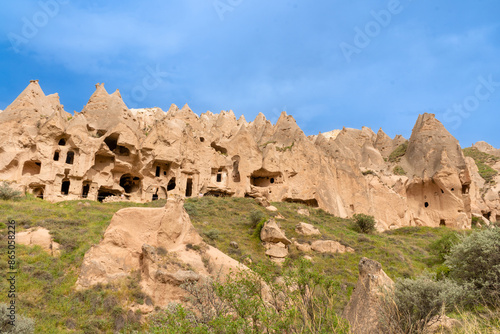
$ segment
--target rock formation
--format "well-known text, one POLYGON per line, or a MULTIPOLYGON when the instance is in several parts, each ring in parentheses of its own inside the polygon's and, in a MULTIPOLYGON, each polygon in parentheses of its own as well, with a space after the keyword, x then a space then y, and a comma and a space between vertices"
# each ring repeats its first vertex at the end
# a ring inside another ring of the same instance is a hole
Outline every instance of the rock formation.
POLYGON ((205 244, 192 225, 188 215, 183 207, 183 200, 178 198, 168 198, 165 208, 128 208, 118 211, 113 217, 100 243, 89 250, 85 255, 76 285, 77 289, 87 288, 100 283, 104 284, 115 281, 128 276, 134 271, 140 272, 143 291, 151 297, 155 305, 166 305, 172 301, 180 301, 185 295, 185 291, 179 287, 183 283, 190 281, 197 281, 205 277, 220 275, 222 280, 230 271, 245 270, 245 266, 234 260, 217 249, 205 244))
POLYGON ((268 255, 272 261, 277 263, 281 263, 285 261, 285 259, 288 254, 288 247, 292 242, 286 237, 284 232, 280 228, 274 219, 272 219, 265 223, 261 230, 260 237, 266 250, 266 255, 268 255))
MULTIPOLYGON (((159 108, 143 109, 128 109, 117 90, 110 95, 100 83, 82 111, 72 115, 64 111, 57 94, 46 96, 35 79, 0 115, 0 179, 12 181, 17 188, 51 201, 86 199, 101 201, 112 195, 114 199, 143 202, 175 196, 189 197, 202 195, 252 197, 265 204, 274 201, 298 202, 311 207, 318 207, 340 217, 349 217, 358 212, 375 216, 378 230, 417 225, 436 226, 443 225, 461 228, 470 228, 472 214, 481 214, 494 222, 500 215, 498 189, 493 186, 481 184, 481 178, 464 156, 457 141, 432 114, 420 114, 408 141, 399 135, 392 139, 381 130, 376 133, 364 126, 361 130, 345 128, 314 136, 305 136, 292 117, 283 112, 274 126, 261 113, 251 122, 236 118, 232 110, 215 114, 207 112, 198 116, 186 105, 180 109, 173 104, 166 113, 159 108), (392 153, 407 142, 407 149, 394 159, 392 153)), ((486 144, 477 143, 478 148, 498 155, 497 151, 486 144)))
POLYGON ((38 227, 36 228, 31 228, 27 230, 16 234, 16 242, 23 245, 32 246, 39 246, 48 253, 53 256, 60 256, 60 246, 57 242, 53 241, 49 231, 44 228, 38 227))
POLYGON ((394 283, 386 274, 382 269, 381 264, 376 261, 363 257, 359 263, 359 276, 358 281, 349 302, 344 310, 343 316, 349 321, 353 334, 376 333, 384 333, 383 326, 381 322, 383 309, 382 303, 384 303, 385 296, 392 292, 394 283))
POLYGON ((300 222, 300 223, 296 225, 295 231, 299 234, 301 234, 305 236, 318 235, 322 234, 321 233, 317 228, 310 224, 302 222, 300 222))

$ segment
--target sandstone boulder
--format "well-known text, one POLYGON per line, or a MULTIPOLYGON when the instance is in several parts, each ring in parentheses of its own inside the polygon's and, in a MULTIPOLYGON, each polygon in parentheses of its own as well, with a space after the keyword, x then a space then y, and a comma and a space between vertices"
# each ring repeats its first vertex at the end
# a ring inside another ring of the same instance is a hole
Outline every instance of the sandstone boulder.
POLYGON ((285 245, 280 242, 281 243, 275 244, 269 244, 269 246, 268 246, 265 254, 273 258, 285 258, 288 254, 288 250, 285 245))
POLYGON ((296 241, 294 241, 294 244, 297 250, 304 252, 308 252, 311 251, 311 245, 307 243, 300 243, 296 241))
POLYGON ((261 231, 260 235, 260 239, 264 242, 272 243, 276 243, 280 242, 288 246, 292 242, 287 238, 274 219, 270 219, 269 221, 265 223, 261 231))
POLYGON ((355 251, 351 247, 347 247, 343 245, 338 242, 331 240, 317 240, 312 242, 311 247, 312 250, 321 253, 338 253, 353 252, 355 251))
POLYGON ((301 234, 307 236, 317 235, 321 235, 321 233, 317 228, 310 224, 302 222, 301 222, 296 226, 295 231, 299 234, 301 234))
POLYGON ((38 245, 45 251, 54 256, 60 256, 60 245, 52 240, 49 230, 39 227, 35 228, 31 228, 23 232, 18 232, 16 235, 16 242, 23 245, 32 246, 38 245))
POLYGON ((297 212, 298 214, 306 216, 310 216, 309 210, 307 209, 301 208, 303 209, 298 209, 297 212))

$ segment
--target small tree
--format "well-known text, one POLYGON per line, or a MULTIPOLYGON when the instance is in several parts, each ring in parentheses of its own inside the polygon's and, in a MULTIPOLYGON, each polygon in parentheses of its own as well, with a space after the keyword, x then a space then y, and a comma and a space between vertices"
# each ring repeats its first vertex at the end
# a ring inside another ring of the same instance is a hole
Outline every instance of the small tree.
POLYGON ((8 182, 4 181, 2 181, 2 183, 0 185, 0 199, 4 200, 8 200, 17 198, 21 195, 21 191, 17 191, 11 188, 8 182))
POLYGON ((443 314, 454 309, 455 305, 459 303, 464 302, 468 299, 468 294, 466 288, 450 280, 444 280, 436 281, 433 277, 427 276, 421 276, 414 279, 400 279, 396 281, 394 292, 385 294, 385 301, 383 304, 382 321, 387 333, 423 333, 427 327, 438 321, 443 314))
POLYGON ((446 258, 445 264, 450 268, 449 277, 456 280, 461 283, 472 285, 473 289, 479 292, 486 302, 496 304, 500 298, 500 228, 494 228, 473 233, 468 236, 463 238, 461 243, 454 245, 451 249, 450 253, 446 258))
POLYGON ((369 215, 363 214, 356 214, 353 216, 354 222, 354 226, 355 230, 361 233, 372 233, 375 229, 376 222, 375 221, 374 217, 369 215))

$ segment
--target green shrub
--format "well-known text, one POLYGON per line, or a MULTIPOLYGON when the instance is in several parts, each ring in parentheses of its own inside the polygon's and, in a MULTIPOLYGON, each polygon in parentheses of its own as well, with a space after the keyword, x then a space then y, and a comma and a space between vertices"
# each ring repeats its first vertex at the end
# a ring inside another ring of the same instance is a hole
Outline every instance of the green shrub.
POLYGON ((482 223, 482 219, 481 218, 476 216, 472 216, 471 222, 471 226, 473 227, 477 227, 478 225, 482 223))
POLYGON ((265 214, 262 211, 258 210, 253 210, 250 214, 250 219, 252 228, 255 228, 259 222, 260 222, 265 218, 265 214))
POLYGON ((430 277, 426 276, 421 276, 414 279, 405 278, 396 280, 394 294, 387 294, 383 312, 383 325, 388 328, 385 330, 390 333, 420 333, 432 322, 438 320, 440 316, 449 311, 453 310, 458 305, 469 298, 467 289, 450 280, 445 280, 437 281, 430 277))
POLYGON ((184 207, 184 208, 190 217, 197 216, 198 214, 197 208, 195 204, 190 202, 185 202, 184 207))
POLYGON ((149 334, 170 333, 313 333, 349 333, 348 324, 335 313, 336 302, 341 291, 340 284, 328 278, 320 272, 313 269, 310 261, 298 261, 294 263, 288 263, 284 270, 271 265, 256 266, 254 271, 246 271, 234 273, 223 280, 207 280, 202 283, 189 283, 181 286, 188 292, 190 309, 174 304, 169 305, 167 309, 152 316, 149 322, 149 334), (262 295, 264 283, 267 291, 265 300, 262 295), (281 280, 275 280, 279 274, 281 280))
POLYGON ((210 239, 214 241, 218 239, 220 235, 220 231, 216 229, 212 229, 203 233, 205 234, 204 235, 208 237, 210 239))
POLYGON ((406 175, 406 171, 399 165, 396 165, 393 169, 393 174, 398 175, 406 175))
POLYGON ((408 141, 405 141, 405 142, 397 147, 389 156, 389 161, 394 163, 395 162, 399 162, 404 155, 405 155, 408 145, 408 141))
POLYGON ((16 316, 15 322, 15 326, 11 326, 10 312, 8 309, 8 305, 3 303, 0 306, 0 333, 11 334, 29 334, 34 333, 34 322, 31 318, 24 317, 18 314, 16 316))
POLYGON ((359 232, 362 233, 372 233, 375 229, 376 222, 375 221, 374 217, 369 215, 363 214, 356 214, 353 216, 354 224, 354 229, 359 232))
POLYGON ((439 263, 443 263, 448 255, 449 255, 452 248, 455 244, 459 243, 460 240, 456 232, 452 232, 442 236, 441 238, 435 241, 430 245, 430 249, 433 254, 437 257, 439 263))
POLYGON ((468 236, 463 238, 461 243, 454 245, 451 249, 450 253, 446 258, 445 264, 450 268, 449 277, 463 284, 469 284, 479 293, 486 303, 496 303, 500 298, 500 228, 493 228, 472 233, 468 236))
POLYGON ((260 222, 258 222, 255 228, 253 235, 255 237, 260 238, 261 231, 265 224, 267 220, 265 217, 261 219, 260 222))
POLYGON ((3 182, 0 185, 0 199, 3 200, 9 200, 18 198, 21 194, 22 193, 11 188, 9 183, 5 181, 1 181, 3 182))

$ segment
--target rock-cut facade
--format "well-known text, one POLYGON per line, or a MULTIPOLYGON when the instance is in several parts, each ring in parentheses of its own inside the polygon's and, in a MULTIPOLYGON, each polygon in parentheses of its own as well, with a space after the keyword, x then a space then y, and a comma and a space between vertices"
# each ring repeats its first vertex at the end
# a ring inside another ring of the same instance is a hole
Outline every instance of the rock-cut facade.
POLYGON ((340 217, 349 217, 356 213, 374 215, 379 230, 407 226, 446 226, 469 229, 473 215, 487 216, 489 221, 500 219, 498 192, 494 185, 485 185, 471 159, 465 158, 458 142, 432 114, 419 115, 409 140, 399 136, 390 139, 381 129, 376 133, 364 126, 361 130, 347 128, 313 136, 306 136, 292 117, 283 112, 274 125, 261 114, 248 123, 242 115, 238 120, 232 111, 223 111, 218 114, 207 112, 198 116, 186 105, 180 109, 173 104, 167 112, 158 108, 144 109, 128 109, 118 90, 110 95, 100 83, 82 111, 73 115, 65 111, 57 94, 45 95, 36 79, 22 92, 0 115, 0 179, 12 182, 13 186, 50 201, 86 199, 102 201, 110 198, 141 202, 164 199, 172 195, 185 197, 210 196, 229 196, 263 198, 269 201, 297 202, 308 206, 320 208, 340 217), (389 155, 402 145, 407 145, 404 154, 394 160, 389 155))

